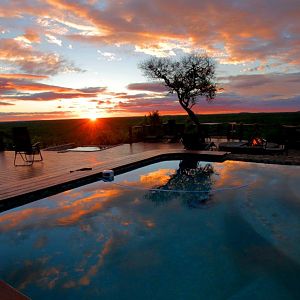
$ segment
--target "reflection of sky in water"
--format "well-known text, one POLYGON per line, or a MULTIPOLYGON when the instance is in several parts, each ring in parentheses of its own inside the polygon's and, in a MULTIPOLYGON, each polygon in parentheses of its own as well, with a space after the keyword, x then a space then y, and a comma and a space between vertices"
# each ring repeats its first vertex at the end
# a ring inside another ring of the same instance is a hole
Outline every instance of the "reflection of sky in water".
MULTIPOLYGON (((5 212, 0 215, 0 262, 0 277, 33 298, 52 299, 151 299, 267 299, 294 299, 300 296, 297 279, 300 275, 300 203, 300 167, 235 162, 213 163, 212 188, 219 189, 251 183, 248 188, 212 193, 208 202, 194 209, 185 204, 187 195, 171 193, 163 196, 169 200, 157 205, 149 192, 131 189, 135 186, 147 188, 165 186, 178 170, 179 163, 174 161, 151 165, 116 177, 115 182, 132 187, 128 190, 113 183, 97 182, 5 212)), ((197 200, 197 195, 191 196, 197 200)))

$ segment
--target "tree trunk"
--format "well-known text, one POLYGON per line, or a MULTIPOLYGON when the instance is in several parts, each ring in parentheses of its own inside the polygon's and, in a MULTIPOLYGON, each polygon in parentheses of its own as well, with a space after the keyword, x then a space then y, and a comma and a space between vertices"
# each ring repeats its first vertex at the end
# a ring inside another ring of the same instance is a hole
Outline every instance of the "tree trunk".
POLYGON ((193 111, 182 103, 182 101, 179 101, 179 102, 182 107, 188 114, 188 115, 192 121, 197 127, 198 128, 200 127, 200 123, 197 117, 193 111))
POLYGON ((198 138, 201 143, 205 143, 205 135, 204 131, 203 131, 198 118, 193 111, 182 103, 182 101, 179 101, 183 109, 187 112, 189 117, 194 124, 196 125, 197 129, 198 138))

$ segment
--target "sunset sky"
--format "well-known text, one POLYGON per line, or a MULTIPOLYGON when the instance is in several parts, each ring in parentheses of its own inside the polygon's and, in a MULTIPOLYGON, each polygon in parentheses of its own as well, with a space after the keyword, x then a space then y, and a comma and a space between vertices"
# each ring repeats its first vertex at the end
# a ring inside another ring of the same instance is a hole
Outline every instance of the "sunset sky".
POLYGON ((152 56, 176 58, 193 51, 207 54, 216 60, 218 84, 224 88, 211 104, 201 98, 195 110, 199 113, 257 112, 300 111, 300 0, 131 0, 83 1, 49 0, 0 0, 0 121, 44 119, 145 115, 157 109, 162 114, 184 114, 174 95, 169 95, 161 84, 148 81, 137 67, 140 62, 152 56))

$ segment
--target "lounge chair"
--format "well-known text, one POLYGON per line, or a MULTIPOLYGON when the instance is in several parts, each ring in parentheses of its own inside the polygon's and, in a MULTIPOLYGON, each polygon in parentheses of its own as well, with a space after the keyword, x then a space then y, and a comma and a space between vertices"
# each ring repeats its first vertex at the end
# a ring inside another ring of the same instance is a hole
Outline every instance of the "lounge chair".
POLYGON ((40 143, 38 142, 34 144, 31 143, 31 141, 29 133, 26 127, 14 127, 12 130, 12 134, 15 153, 14 160, 14 165, 17 166, 29 166, 38 161, 42 161, 43 159, 40 149, 40 143), (23 162, 23 164, 17 164, 17 156, 19 155, 23 162), (35 157, 37 154, 38 158, 35 157))

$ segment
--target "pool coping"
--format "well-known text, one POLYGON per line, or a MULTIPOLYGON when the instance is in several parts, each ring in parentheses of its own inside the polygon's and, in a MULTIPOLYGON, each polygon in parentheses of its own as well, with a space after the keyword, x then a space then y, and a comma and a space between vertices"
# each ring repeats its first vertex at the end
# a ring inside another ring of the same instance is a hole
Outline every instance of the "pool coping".
POLYGON ((227 158, 228 152, 216 151, 199 151, 189 150, 169 149, 159 150, 153 150, 118 158, 102 164, 92 167, 81 168, 76 170, 71 170, 58 176, 45 175, 34 178, 24 180, 20 183, 7 184, 0 193, 0 212, 4 211, 50 196, 102 179, 102 171, 106 169, 110 169, 114 171, 115 175, 119 175, 138 168, 162 161, 175 160, 179 160, 186 157, 213 162, 224 162, 227 158))

